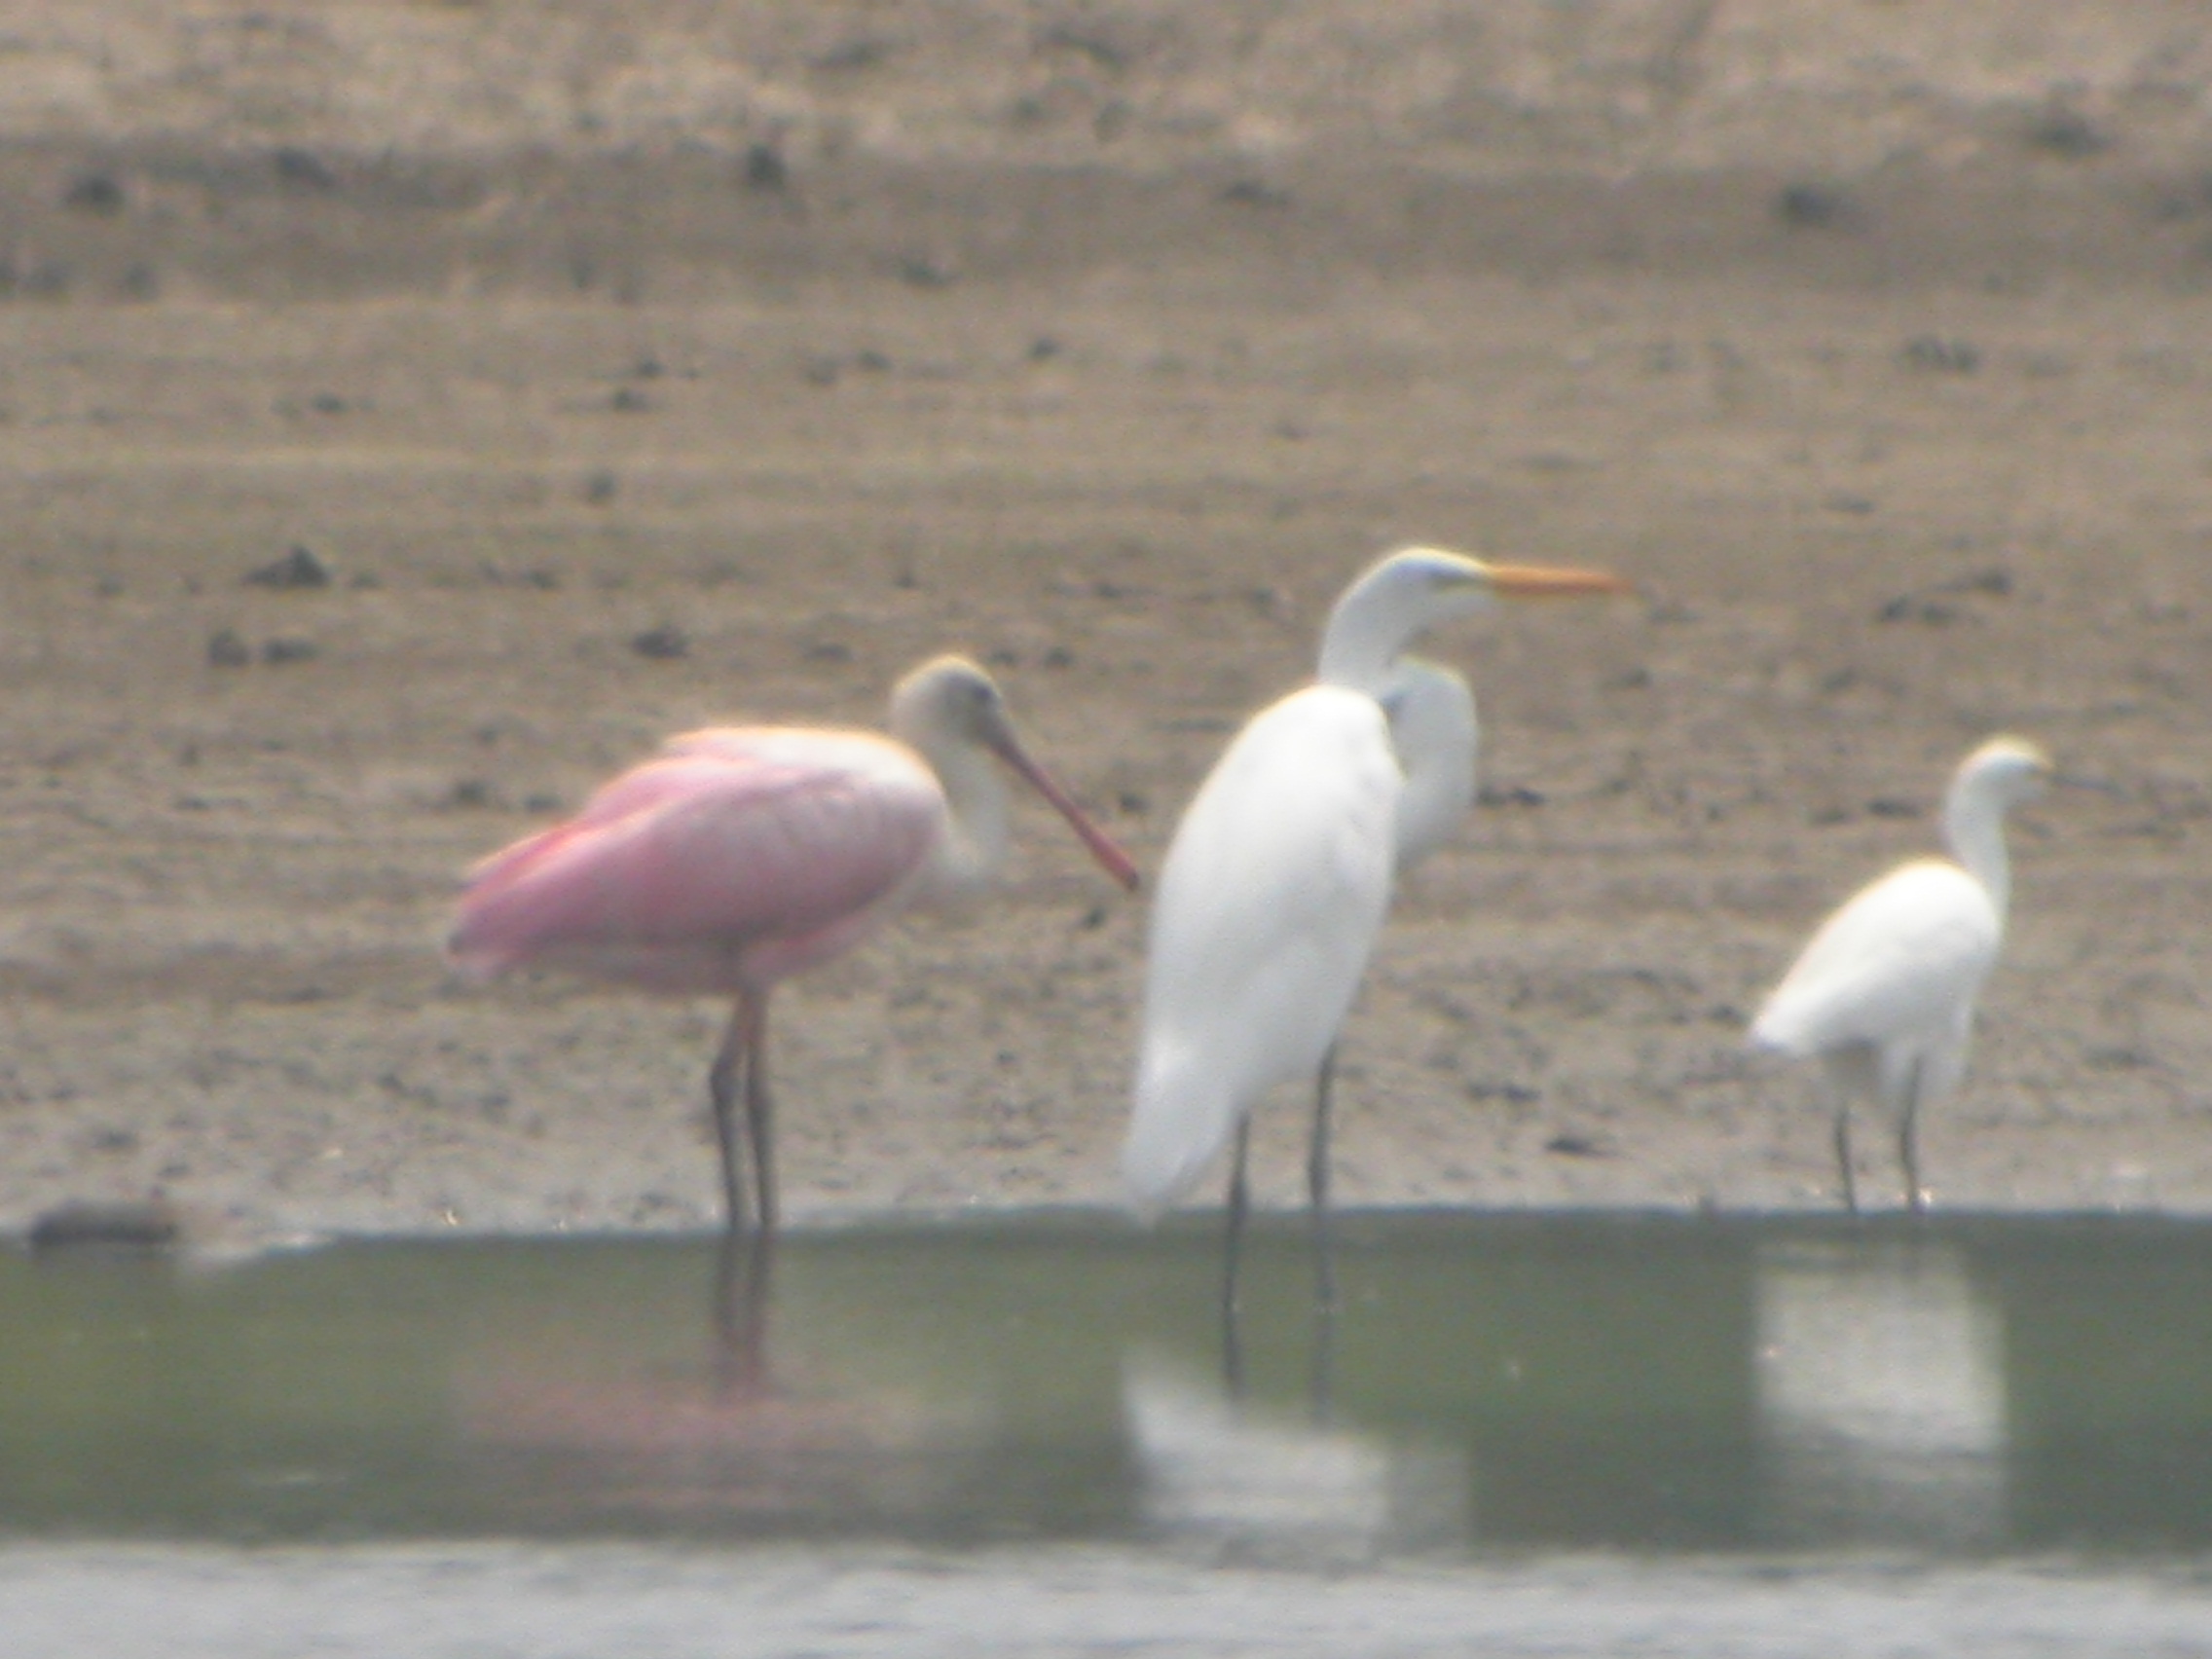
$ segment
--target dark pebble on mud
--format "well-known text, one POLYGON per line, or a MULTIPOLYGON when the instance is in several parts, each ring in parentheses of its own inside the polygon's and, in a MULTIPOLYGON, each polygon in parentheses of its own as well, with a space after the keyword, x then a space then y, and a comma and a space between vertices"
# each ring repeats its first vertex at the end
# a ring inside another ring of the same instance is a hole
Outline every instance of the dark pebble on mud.
POLYGON ((247 584, 281 590, 304 590, 324 588, 330 585, 332 578, 330 569, 306 545, 295 544, 283 557, 251 571, 244 579, 247 584))
POLYGON ((643 631, 631 640, 631 647, 637 654, 652 660, 673 660, 684 657, 690 648, 688 639, 682 629, 670 623, 643 631))
POLYGON ((180 1239, 181 1228, 177 1215, 167 1204, 157 1201, 133 1202, 70 1201, 36 1217, 28 1233, 28 1243, 35 1252, 83 1248, 156 1250, 170 1248, 180 1239))

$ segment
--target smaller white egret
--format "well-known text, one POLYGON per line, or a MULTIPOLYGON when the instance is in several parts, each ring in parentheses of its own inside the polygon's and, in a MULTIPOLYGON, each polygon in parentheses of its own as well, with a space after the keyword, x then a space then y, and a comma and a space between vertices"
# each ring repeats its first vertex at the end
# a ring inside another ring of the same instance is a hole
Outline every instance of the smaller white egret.
POLYGON ((1233 1312, 1237 1249, 1246 1199, 1245 1154, 1250 1112, 1261 1095, 1281 1082, 1318 1080, 1308 1175, 1319 1239, 1327 1209, 1329 1060, 1388 903, 1394 875, 1449 838, 1472 804, 1476 731, 1473 698, 1456 674, 1404 654, 1426 628, 1479 609, 1493 597, 1578 596, 1626 591, 1627 583, 1604 572, 1490 564, 1434 548, 1409 548, 1377 562, 1340 597, 1323 635, 1318 681, 1255 715, 1226 751, 1185 812, 1162 867, 1151 920, 1141 1051, 1123 1169, 1131 1195, 1146 1209, 1171 1202, 1234 1138, 1224 1303, 1233 1312))
POLYGON ((1849 1121, 1856 1096, 1869 1095, 1896 1118, 1908 1207, 1918 1214, 1926 1201, 1919 1175, 1917 1139, 1920 1109, 1955 1088, 1966 1068, 1975 1000, 2001 947, 2009 900, 2009 867, 2003 828, 2007 810, 2039 794, 2053 769, 2043 749, 2021 738, 1999 736, 1983 744, 1961 762, 1946 795, 1942 828, 1954 860, 1911 861, 1861 890, 1821 926, 1752 1022, 1751 1045, 1795 1057, 1820 1056, 1834 1102, 1834 1144, 1846 1206, 1858 1213, 1849 1121))
POLYGON ((1409 654, 1398 659, 1380 698, 1389 722, 1391 741, 1405 776, 1396 817, 1395 872, 1400 877, 1456 835, 1475 802, 1479 733, 1476 703, 1465 678, 1448 668, 1409 654))

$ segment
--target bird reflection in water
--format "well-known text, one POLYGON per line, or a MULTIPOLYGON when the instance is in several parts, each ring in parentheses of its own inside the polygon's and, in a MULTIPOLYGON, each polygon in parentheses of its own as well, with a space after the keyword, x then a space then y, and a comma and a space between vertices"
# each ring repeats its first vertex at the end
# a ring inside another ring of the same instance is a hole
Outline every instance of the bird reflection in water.
POLYGON ((1975 1290, 1959 1252, 1936 1240, 1797 1241, 1761 1252, 1757 1271, 1755 1375, 1770 1528, 1788 1542, 1967 1546, 2000 1539, 2006 1525, 2007 1407, 2000 1310, 1975 1290))
POLYGON ((1463 1455, 1455 1449, 1402 1446, 1352 1428, 1299 1421, 1210 1386, 1155 1356, 1133 1355, 1123 1367, 1124 1426, 1140 1470, 1140 1510, 1148 1530, 1169 1542, 1246 1562, 1285 1565, 1360 1562, 1398 1552, 1441 1547, 1465 1540, 1468 1529, 1468 1481, 1463 1455))
MULTIPOLYGON (((1310 1344, 1307 1377, 1309 1418, 1315 1427, 1327 1427, 1334 1416, 1340 1323, 1336 1280, 1336 1245, 1328 1228, 1316 1224, 1312 1241, 1322 1294, 1315 1297, 1311 1311, 1310 1344)), ((1217 1304, 1221 1391, 1227 1402, 1243 1402, 1248 1391, 1245 1298, 1237 1291, 1243 1275, 1236 1260, 1241 1253, 1242 1227, 1233 1227, 1229 1234, 1229 1260, 1224 1292, 1217 1304)))
POLYGON ((931 1512, 953 1453, 976 1438, 957 1409, 898 1386, 824 1374, 813 1357, 770 1352, 776 1257, 773 1237, 725 1234, 717 1248, 708 1317, 687 1342, 660 1342, 666 1323, 592 1343, 578 1328, 542 1328, 528 1340, 479 1346, 455 1378, 456 1428, 480 1460, 485 1500, 529 1525, 566 1525, 587 1520, 779 1528, 841 1523, 856 1514, 893 1520, 931 1512))
POLYGON ((777 1235, 764 1229, 748 1236, 726 1229, 718 1241, 713 1313, 715 1373, 720 1393, 730 1398, 756 1397, 769 1391, 768 1336, 777 1235))

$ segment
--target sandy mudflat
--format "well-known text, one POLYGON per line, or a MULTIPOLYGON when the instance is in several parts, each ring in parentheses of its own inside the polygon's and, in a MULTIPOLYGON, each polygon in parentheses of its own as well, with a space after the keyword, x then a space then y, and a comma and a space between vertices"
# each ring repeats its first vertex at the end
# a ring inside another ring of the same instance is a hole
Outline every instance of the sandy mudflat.
MULTIPOLYGON (((680 728, 737 716, 872 721, 904 665, 950 645, 992 662, 1039 750, 1150 866, 1234 722, 1307 671, 1327 601, 1375 551, 1415 538, 1630 573, 1639 600, 1495 616, 1435 641, 1483 697, 1489 804, 1406 893, 1346 1038, 1340 1179, 1349 1201, 1799 1205, 1830 1201, 1813 1079, 1742 1061, 1742 1020, 1824 908, 1888 862, 1932 845, 1934 801, 1956 756, 1993 728, 2035 734, 2111 791, 2055 795, 2017 828, 2014 940, 1989 990, 1974 1073, 1925 1139, 1939 1203, 2212 1208, 2209 981, 2212 633, 2212 29, 2194 6, 1632 6, 1272 7, 783 4, 731 7, 506 5, 0 8, 13 54, 0 118, 0 1226, 70 1199, 166 1197, 217 1240, 370 1229, 697 1226, 713 1217, 713 1161, 697 1095, 720 1014, 542 978, 484 989, 451 983, 434 949, 455 873, 680 728), (278 591, 243 578, 299 543, 333 572, 328 587, 278 591), (633 648, 673 626, 681 655, 633 648)), ((970 917, 918 920, 781 998, 784 1178, 796 1214, 1112 1200, 1143 922, 1037 810, 1003 902, 970 917)), ((1295 1198, 1300 1115, 1283 1101, 1263 1124, 1262 1192, 1295 1198)))

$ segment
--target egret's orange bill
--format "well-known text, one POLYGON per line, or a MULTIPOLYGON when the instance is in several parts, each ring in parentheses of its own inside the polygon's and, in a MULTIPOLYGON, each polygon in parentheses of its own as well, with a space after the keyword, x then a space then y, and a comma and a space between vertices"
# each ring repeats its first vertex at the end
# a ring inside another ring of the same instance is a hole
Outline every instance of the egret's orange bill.
POLYGON ((1500 596, 1514 598, 1547 598, 1634 592, 1631 582, 1609 572, 1568 568, 1486 564, 1492 590, 1500 596))
POLYGON ((1061 814, 1101 866, 1127 890, 1136 890, 1141 880, 1137 866, 1026 753, 1009 734, 993 745, 1001 758, 1061 814))

